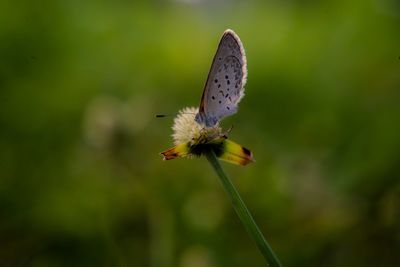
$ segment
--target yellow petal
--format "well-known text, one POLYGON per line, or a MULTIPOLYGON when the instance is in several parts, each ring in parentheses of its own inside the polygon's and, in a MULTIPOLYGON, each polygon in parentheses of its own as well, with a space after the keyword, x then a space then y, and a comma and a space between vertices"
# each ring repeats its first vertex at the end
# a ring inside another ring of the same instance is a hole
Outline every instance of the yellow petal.
POLYGON ((165 151, 160 153, 164 158, 162 159, 167 160, 169 160, 174 159, 178 157, 184 157, 188 155, 189 153, 189 143, 183 143, 176 146, 165 151))
POLYGON ((253 158, 251 151, 244 147, 234 142, 227 139, 225 139, 221 144, 220 146, 216 146, 215 149, 216 154, 218 158, 224 161, 235 164, 244 166, 254 161, 253 158))

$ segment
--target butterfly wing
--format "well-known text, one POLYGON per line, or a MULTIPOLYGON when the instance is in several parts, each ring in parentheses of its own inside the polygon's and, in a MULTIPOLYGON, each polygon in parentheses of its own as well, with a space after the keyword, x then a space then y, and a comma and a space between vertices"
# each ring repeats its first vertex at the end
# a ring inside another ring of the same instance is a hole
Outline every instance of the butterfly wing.
POLYGON ((196 122, 203 124, 207 127, 212 127, 223 118, 237 112, 238 104, 244 95, 244 87, 247 77, 247 70, 245 52, 242 44, 238 36, 231 30, 226 30, 223 35, 219 44, 211 66, 201 100, 198 114, 196 116, 196 122))

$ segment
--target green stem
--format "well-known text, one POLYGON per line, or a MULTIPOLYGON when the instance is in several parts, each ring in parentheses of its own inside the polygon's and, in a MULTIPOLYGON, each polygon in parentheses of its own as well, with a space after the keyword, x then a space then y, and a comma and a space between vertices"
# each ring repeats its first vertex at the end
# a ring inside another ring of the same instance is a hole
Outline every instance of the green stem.
POLYGON ((282 267, 281 263, 264 237, 246 206, 235 187, 225 173, 220 164, 213 150, 210 149, 205 155, 212 166, 218 175, 223 186, 229 196, 235 210, 247 231, 254 240, 266 260, 268 265, 274 267, 282 267))

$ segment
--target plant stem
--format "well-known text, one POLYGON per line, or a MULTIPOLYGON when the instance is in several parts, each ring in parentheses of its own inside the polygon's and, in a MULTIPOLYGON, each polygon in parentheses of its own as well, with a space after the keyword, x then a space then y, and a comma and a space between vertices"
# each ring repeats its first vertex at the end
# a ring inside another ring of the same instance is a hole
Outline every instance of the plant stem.
POLYGON ((254 240, 266 260, 268 265, 272 267, 282 267, 281 263, 264 237, 260 230, 239 194, 235 187, 231 181, 227 176, 221 166, 216 156, 214 151, 210 148, 205 154, 208 160, 218 175, 223 186, 229 196, 233 206, 236 212, 244 226, 250 235, 254 240))

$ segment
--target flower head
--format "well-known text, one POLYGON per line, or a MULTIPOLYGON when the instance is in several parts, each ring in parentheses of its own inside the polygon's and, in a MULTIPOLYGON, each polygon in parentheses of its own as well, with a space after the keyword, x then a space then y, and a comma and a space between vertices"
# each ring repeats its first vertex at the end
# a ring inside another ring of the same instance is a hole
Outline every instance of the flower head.
POLYGON ((172 128, 174 132, 172 136, 174 140, 175 147, 167 150, 161 153, 166 161, 179 157, 185 157, 200 156, 208 149, 212 149, 220 159, 234 164, 245 165, 253 161, 252 154, 249 150, 234 142, 227 139, 227 134, 222 132, 222 130, 218 123, 212 127, 206 127, 196 122, 195 117, 199 109, 191 107, 182 109, 174 120, 174 124, 172 128))
POLYGON ((172 135, 175 145, 178 145, 182 143, 189 143, 193 145, 205 143, 217 137, 222 135, 222 130, 218 124, 213 127, 205 127, 199 124, 195 120, 195 116, 199 108, 188 107, 179 111, 177 116, 174 121, 172 128, 174 132, 172 135))

